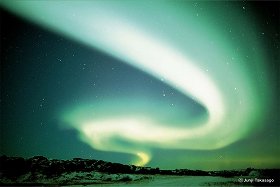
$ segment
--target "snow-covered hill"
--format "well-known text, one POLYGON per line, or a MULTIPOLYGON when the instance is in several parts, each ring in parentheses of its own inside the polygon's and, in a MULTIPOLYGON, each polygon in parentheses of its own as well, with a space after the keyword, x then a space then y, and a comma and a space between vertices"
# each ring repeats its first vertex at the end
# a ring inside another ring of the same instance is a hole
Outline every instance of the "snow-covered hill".
POLYGON ((214 171, 208 171, 181 169, 171 170, 160 170, 159 168, 139 167, 132 165, 125 165, 117 163, 106 162, 101 160, 95 160, 76 158, 69 160, 50 160, 42 156, 37 156, 27 159, 19 157, 14 157, 0 156, 0 185, 91 185, 93 184, 98 185, 100 184, 109 186, 111 185, 146 186, 229 186, 246 186, 250 185, 275 186, 279 185, 280 169, 267 169, 263 170, 250 168, 242 170, 214 171), (265 181, 258 181, 258 179, 265 179, 265 181))

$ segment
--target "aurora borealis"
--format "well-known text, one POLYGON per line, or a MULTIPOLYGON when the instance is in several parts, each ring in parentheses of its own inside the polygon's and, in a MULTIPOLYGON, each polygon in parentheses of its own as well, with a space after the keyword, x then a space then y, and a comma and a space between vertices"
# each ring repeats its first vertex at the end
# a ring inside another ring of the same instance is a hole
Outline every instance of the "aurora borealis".
MULTIPOLYGON (((259 11, 258 6, 273 7, 264 4, 237 2, 134 1, 1 1, 2 9, 20 17, 8 19, 19 19, 29 26, 19 26, 20 30, 7 43, 2 36, 1 67, 2 74, 1 94, 1 129, 3 140, 1 152, 5 154, 44 154, 54 157, 91 157, 119 162, 173 168, 215 169, 253 167, 279 167, 279 104, 279 13, 275 9, 269 16, 268 11, 259 11), (51 140, 54 136, 58 139, 59 149, 51 140), (15 56, 18 47, 22 51, 18 60, 15 56), (22 145, 34 145, 26 149, 18 148, 22 145), (36 39, 29 33, 40 33, 36 39), (28 130, 24 131, 17 130, 26 125, 28 130), (9 49, 9 45, 16 45, 15 49, 9 49), (73 148, 68 141, 75 142, 73 148), (16 106, 11 107, 11 100, 16 106), (35 104, 40 108, 34 110, 35 104), (87 150, 82 153, 76 150, 87 150), (17 77, 17 73, 24 78, 17 77)), ((3 25, 7 34, 10 24, 3 25)))

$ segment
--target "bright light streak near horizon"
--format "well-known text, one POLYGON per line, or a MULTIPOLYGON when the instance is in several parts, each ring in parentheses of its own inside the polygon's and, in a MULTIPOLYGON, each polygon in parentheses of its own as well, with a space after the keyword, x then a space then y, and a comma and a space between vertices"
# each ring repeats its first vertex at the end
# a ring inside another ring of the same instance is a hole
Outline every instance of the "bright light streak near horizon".
MULTIPOLYGON (((188 120, 185 127, 175 127, 172 123, 167 126, 163 125, 153 116, 134 114, 115 116, 106 115, 106 109, 103 116, 93 117, 93 109, 82 103, 78 106, 74 106, 62 115, 62 119, 68 122, 70 126, 78 130, 82 140, 98 150, 113 151, 134 154, 140 158, 133 164, 140 165, 145 165, 151 160, 152 154, 150 148, 189 149, 211 150, 224 147, 244 137, 255 128, 254 122, 260 118, 268 101, 266 91, 262 86, 266 80, 259 84, 254 73, 260 69, 265 70, 262 64, 265 58, 260 51, 253 62, 248 62, 242 53, 234 53, 234 46, 242 46, 236 41, 230 41, 223 30, 211 23, 211 17, 199 17, 187 6, 181 9, 178 4, 164 1, 150 2, 146 4, 142 2, 116 1, 26 1, 2 1, 1 4, 8 9, 26 18, 51 30, 98 49, 161 80, 186 96, 191 97, 198 103, 205 107, 209 118, 196 126, 188 127, 188 120), (123 146, 113 141, 117 137, 132 144, 123 146), (262 97, 259 93, 260 89, 264 93, 262 97), (158 12, 152 7, 159 7, 158 12), (159 26, 154 25, 154 20, 159 26)), ((233 16, 233 19, 247 25, 247 38, 241 42, 254 43, 256 50, 260 50, 253 34, 250 34, 251 28, 248 21, 233 16)), ((221 16, 209 11, 209 15, 213 17, 221 16)), ((221 10, 219 14, 226 15, 226 10, 221 10)))

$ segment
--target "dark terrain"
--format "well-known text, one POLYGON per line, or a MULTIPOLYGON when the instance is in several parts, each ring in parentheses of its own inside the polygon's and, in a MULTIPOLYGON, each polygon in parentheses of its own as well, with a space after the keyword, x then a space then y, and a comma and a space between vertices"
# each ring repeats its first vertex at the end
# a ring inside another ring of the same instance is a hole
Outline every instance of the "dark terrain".
POLYGON ((125 165, 117 163, 106 162, 101 160, 96 160, 76 158, 69 160, 58 160, 54 159, 50 160, 42 156, 37 156, 27 159, 19 157, 14 157, 0 156, 0 185, 61 185, 84 184, 82 185, 91 184, 107 184, 129 182, 147 180, 153 180, 153 176, 208 176, 230 178, 235 178, 239 179, 241 177, 245 180, 248 178, 253 179, 257 178, 264 179, 273 179, 273 182, 257 182, 253 181, 249 183, 242 183, 242 185, 247 185, 280 186, 279 179, 280 173, 280 169, 257 169, 249 168, 241 170, 206 171, 198 170, 181 169, 169 170, 160 170, 159 168, 141 167, 130 165, 125 165))

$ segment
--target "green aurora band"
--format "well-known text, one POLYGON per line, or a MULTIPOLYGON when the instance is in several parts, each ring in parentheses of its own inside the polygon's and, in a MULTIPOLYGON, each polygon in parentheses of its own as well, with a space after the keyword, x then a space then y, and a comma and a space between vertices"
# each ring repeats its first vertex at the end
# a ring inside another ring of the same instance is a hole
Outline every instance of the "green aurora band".
POLYGON ((187 97, 191 97, 207 110, 207 118, 185 120, 175 119, 162 119, 161 114, 168 112, 157 108, 161 101, 148 101, 143 98, 107 98, 107 102, 103 103, 88 100, 83 103, 69 107, 61 115, 61 119, 65 121, 72 127, 79 131, 81 140, 87 143, 95 149, 133 154, 139 156, 132 163, 138 165, 145 165, 151 160, 152 156, 151 148, 176 149, 209 150, 221 148, 229 145, 245 137, 259 127, 257 121, 261 121, 270 102, 270 92, 266 87, 268 80, 267 71, 265 65, 266 57, 256 35, 257 25, 252 17, 243 15, 241 8, 233 5, 229 10, 221 6, 215 6, 210 2, 203 2, 200 6, 203 12, 194 6, 195 2, 171 1, 17 1, 3 0, 1 5, 11 11, 27 19, 48 29, 99 50, 145 72, 162 81, 187 97), (148 110, 159 110, 159 114, 134 112, 130 109, 137 106, 146 108, 148 110), (265 72, 261 80, 257 75, 260 71, 265 72), (116 138, 121 139, 125 144, 114 141, 116 138), (233 31, 226 29, 229 24, 233 31), (175 123, 185 124, 179 126, 175 123))

